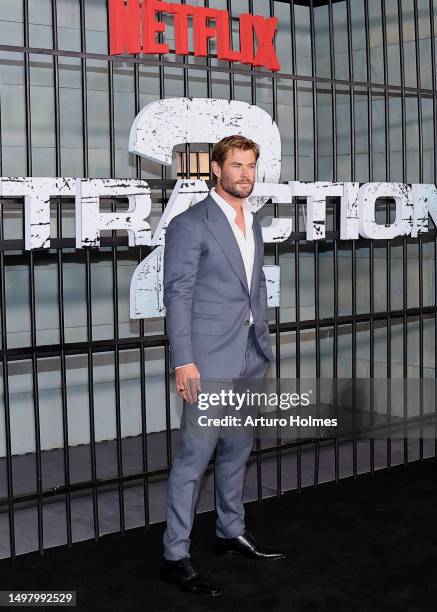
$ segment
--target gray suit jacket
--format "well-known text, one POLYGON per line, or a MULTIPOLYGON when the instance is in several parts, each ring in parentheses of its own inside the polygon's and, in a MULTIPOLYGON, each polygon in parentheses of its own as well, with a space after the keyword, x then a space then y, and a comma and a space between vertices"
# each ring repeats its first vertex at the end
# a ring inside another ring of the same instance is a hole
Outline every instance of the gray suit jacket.
POLYGON ((266 279, 262 269, 264 249, 260 221, 255 212, 253 222, 255 253, 250 294, 248 288, 244 265, 238 245, 226 216, 210 195, 205 199, 172 219, 167 227, 164 254, 164 301, 172 367, 194 362, 199 369, 201 378, 236 378, 242 370, 248 335, 249 307, 252 311, 257 342, 266 360, 273 360, 268 324, 266 279))

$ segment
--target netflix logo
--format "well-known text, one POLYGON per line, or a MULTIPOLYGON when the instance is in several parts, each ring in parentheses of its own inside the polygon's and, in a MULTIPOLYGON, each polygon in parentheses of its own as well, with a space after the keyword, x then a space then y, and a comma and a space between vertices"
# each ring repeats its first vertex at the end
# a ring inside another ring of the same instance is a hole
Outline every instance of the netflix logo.
POLYGON ((249 14, 240 14, 239 19, 239 50, 233 50, 231 43, 231 25, 228 11, 210 8, 192 6, 187 4, 174 4, 158 0, 109 0, 110 55, 142 53, 147 54, 165 54, 169 52, 169 45, 156 39, 159 33, 165 33, 167 23, 159 20, 159 14, 168 14, 173 16, 174 24, 175 54, 186 55, 190 52, 188 41, 189 26, 193 27, 193 52, 195 56, 208 56, 208 40, 215 39, 218 59, 239 62, 257 67, 264 67, 271 71, 279 71, 280 67, 275 49, 274 42, 278 19, 249 14))

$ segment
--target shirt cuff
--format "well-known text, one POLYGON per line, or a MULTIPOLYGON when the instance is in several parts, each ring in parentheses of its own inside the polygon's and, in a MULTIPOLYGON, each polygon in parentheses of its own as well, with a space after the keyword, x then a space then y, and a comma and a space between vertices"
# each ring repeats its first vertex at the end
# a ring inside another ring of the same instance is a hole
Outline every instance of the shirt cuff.
POLYGON ((174 368, 176 370, 182 367, 185 367, 187 365, 194 365, 194 362, 192 362, 178 366, 174 368))

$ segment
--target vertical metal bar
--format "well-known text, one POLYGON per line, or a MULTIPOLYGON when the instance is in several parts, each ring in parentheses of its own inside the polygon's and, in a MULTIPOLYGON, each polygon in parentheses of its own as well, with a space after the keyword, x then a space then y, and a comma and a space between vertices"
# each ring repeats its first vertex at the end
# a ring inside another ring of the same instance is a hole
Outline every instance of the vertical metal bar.
MULTIPOLYGON (((112 260, 113 306, 114 318, 113 317, 115 347, 114 346, 115 370, 115 398, 116 420, 116 433, 117 461, 118 487, 120 531, 123 536, 125 529, 124 503, 123 480, 123 461, 122 450, 121 427, 120 383, 120 360, 119 347, 117 342, 119 338, 118 291, 117 246, 112 246, 112 260)), ((114 201, 111 206, 114 207, 114 201)))
MULTIPOLYGON (((5 257, 3 249, 0 252, 0 310, 2 337, 2 349, 4 353, 2 366, 3 372, 4 414, 5 431, 6 463, 7 491, 8 499, 9 538, 10 556, 14 559, 16 555, 15 544, 14 500, 13 483, 12 456, 11 428, 10 415, 9 388, 9 378, 7 355, 7 329, 6 306, 5 257)), ((0 241, 4 240, 4 211, 3 204, 0 208, 0 241)))
MULTIPOLYGON (((7 358, 5 354, 3 361, 3 389, 4 393, 5 425, 6 460, 7 492, 8 499, 9 539, 10 556, 14 559, 16 555, 15 542, 14 502, 13 482, 12 459, 11 427, 10 414, 8 369, 7 358)), ((0 254, 0 262, 3 271, 4 259, 3 250, 0 254)), ((4 286, 3 273, 1 281, 4 286)))
MULTIPOLYGON (((261 448, 259 430, 257 429, 257 434, 255 438, 256 459, 257 477, 257 497, 259 501, 262 499, 262 458, 260 452, 261 448)), ((257 102, 257 98, 256 85, 255 77, 251 74, 251 104, 256 106, 257 102)), ((249 9, 252 14, 253 12, 253 7, 252 0, 249 0, 249 9)), ((253 68, 252 66, 250 72, 253 73, 253 68)), ((230 3, 228 5, 230 8, 230 3)))
MULTIPOLYGON (((172 463, 172 449, 171 426, 170 399, 170 387, 169 383, 170 369, 170 357, 168 337, 167 337, 164 352, 165 386, 165 408, 166 430, 166 443, 167 469, 170 470, 172 463)), ((159 65, 160 92, 160 98, 165 98, 165 70, 163 65, 159 65)), ((166 191, 164 187, 161 191, 161 195, 162 213, 165 209, 166 191)), ((161 168, 161 179, 164 180, 167 178, 167 167, 162 165, 161 168)), ((189 160, 189 154, 186 158, 186 167, 187 177, 190 173, 189 160)), ((164 330, 167 336, 166 322, 164 320, 164 330)), ((157 39, 162 43, 162 32, 157 39)))
MULTIPOLYGON (((419 183, 423 183, 423 158, 422 105, 422 98, 421 91, 422 87, 421 76, 419 26, 417 0, 413 0, 414 11, 415 33, 415 50, 417 73, 417 85, 418 89, 417 104, 418 113, 419 163, 419 183)), ((419 281, 419 376, 422 381, 423 378, 423 278, 423 247, 422 236, 418 235, 419 281)), ((419 458, 423 460, 423 422, 420 418, 419 458)), ((420 384, 419 397, 419 406, 420 416, 423 417, 423 386, 420 384)))
MULTIPOLYGON (((385 180, 388 180, 390 172, 390 146, 389 123, 389 93, 386 87, 384 90, 384 105, 385 127, 385 180)), ((382 30, 383 56, 383 61, 384 83, 387 87, 388 84, 388 71, 387 48, 386 21, 385 2, 381 0, 382 30)))
MULTIPOLYGON (((63 284, 63 266, 62 247, 58 247, 57 252, 57 271, 58 301, 58 316, 60 351, 61 377, 61 391, 63 438, 64 482, 66 490, 65 498, 66 512, 66 529, 68 546, 72 547, 71 501, 70 482, 69 440, 68 429, 68 421, 66 381, 65 330, 63 284)), ((61 146, 60 123, 59 70, 59 56, 53 55, 54 81, 55 128, 56 176, 61 176, 61 146)), ((52 12, 52 25, 53 49, 58 50, 57 11, 57 0, 52 0, 51 4, 52 12)), ((60 239, 63 235, 62 208, 62 198, 56 198, 57 210, 57 234, 60 239)))
MULTIPOLYGON (((429 0, 430 16, 431 59, 432 73, 432 85, 433 93, 436 89, 436 75, 435 46, 434 11, 433 0, 429 0)), ((433 123, 434 127, 433 152, 434 156, 433 171, 433 176, 434 184, 437 184, 437 110, 436 95, 434 93, 432 98, 433 102, 433 123)), ((437 378, 437 309, 436 307, 434 317, 434 343, 435 347, 434 356, 434 368, 435 372, 434 377, 437 378)), ((435 271, 434 288, 434 307, 437 303, 437 243, 434 239, 434 267, 435 271)), ((435 421, 434 450, 434 455, 437 455, 437 421, 435 421)))
POLYGON ((311 58, 312 78, 313 76, 312 85, 313 117, 313 133, 314 155, 313 163, 314 167, 313 173, 315 182, 318 180, 318 129, 317 106, 317 95, 316 82, 314 78, 316 74, 315 47, 314 13, 313 0, 310 0, 310 27, 311 49, 311 58))
MULTIPOLYGON (((298 142, 298 109, 297 80, 293 79, 292 83, 293 89, 293 127, 294 137, 293 141, 294 167, 294 180, 298 180, 299 173, 298 160, 299 143, 298 142)), ((297 55, 296 44, 296 33, 294 11, 294 0, 290 0, 290 7, 291 45, 292 75, 296 74, 297 55)))
MULTIPOLYGON (((338 178, 338 168, 337 157, 338 153, 337 132, 337 115, 336 92, 336 85, 334 81, 331 88, 332 92, 332 114, 333 136, 332 140, 333 154, 333 181, 336 182, 338 178)), ((333 17, 332 0, 329 0, 328 6, 329 22, 330 54, 331 78, 335 80, 335 47, 333 21, 333 17)), ((338 243, 336 238, 334 241, 334 318, 338 318, 338 243)), ((337 381, 338 371, 338 323, 335 319, 333 329, 334 336, 333 341, 334 377, 337 381)), ((335 437, 334 460, 335 481, 338 482, 339 478, 339 462, 340 458, 339 451, 339 438, 335 437)), ((334 210, 334 226, 337 231, 338 228, 338 220, 334 210)), ((348 46, 351 47, 351 38, 348 33, 348 46)), ((335 392, 335 411, 337 407, 336 402, 337 394, 335 392)), ((351 71, 351 52, 349 62, 349 68, 351 71)), ((350 11, 348 15, 350 19, 350 11)))
MULTIPOLYGON (((352 239, 352 368, 353 390, 353 408, 354 414, 356 409, 356 350, 357 349, 356 342, 356 286, 357 282, 356 263, 356 241, 352 239)), ((353 477, 357 479, 357 438, 355 432, 352 438, 353 471, 353 477)))
POLYGON ((404 54, 403 31, 403 21, 401 0, 398 0, 398 13, 399 35, 400 61, 400 75, 402 91, 401 92, 402 129, 402 170, 403 176, 402 180, 405 181, 406 169, 406 151, 404 146, 405 142, 405 92, 403 88, 405 87, 405 73, 404 54))
MULTIPOLYGON (((373 131, 372 108, 372 92, 371 87, 368 87, 367 92, 367 108, 368 130, 368 177, 369 181, 373 181, 373 131)), ((366 69, 367 81, 371 82, 371 70, 370 47, 369 17, 368 6, 368 0, 365 0, 364 6, 365 12, 365 24, 366 46, 366 69)), ((370 471, 372 477, 374 474, 375 452, 373 436, 370 443, 370 471)), ((371 351, 373 347, 374 337, 374 330, 371 326, 371 351)), ((372 261, 371 266, 373 266, 373 244, 371 240, 371 247, 372 261)), ((373 298, 373 284, 372 282, 371 291, 371 302, 373 298)), ((373 277, 373 270, 372 272, 372 279, 373 277)))
MULTIPOLYGON (((434 17, 433 0, 429 0, 430 18, 430 32, 431 48, 432 86, 433 92, 435 92, 437 85, 435 53, 436 53, 435 38, 434 17)), ((433 115, 434 137, 433 141, 434 143, 433 152, 434 156, 433 171, 433 177, 434 183, 437 183, 437 125, 436 116, 437 112, 435 95, 433 95, 433 115)))
MULTIPOLYGON (((186 172, 187 172, 186 178, 192 178, 191 159, 191 152, 190 143, 185 143, 186 172)), ((188 70, 185 68, 183 68, 182 73, 183 73, 183 77, 184 97, 189 98, 189 91, 188 70)), ((187 2, 182 2, 185 3, 187 2)))
MULTIPOLYGON (((61 177, 61 143, 60 120, 60 102, 59 89, 60 85, 59 78, 59 56, 55 54, 53 57, 54 81, 54 93, 55 127, 55 144, 56 166, 56 175, 61 177)), ((52 35, 53 49, 58 51, 58 34, 57 11, 57 0, 51 0, 52 16, 52 35)))
POLYGON ((422 383, 423 379, 423 365, 423 351, 424 347, 423 338, 423 263, 423 247, 422 236, 419 234, 419 314, 419 376, 421 383, 419 388, 420 390, 419 402, 420 424, 419 453, 419 458, 423 459, 424 448, 423 445, 423 413, 424 409, 423 402, 423 387, 422 383))
POLYGON ((374 442, 373 427, 374 405, 373 401, 374 395, 374 345, 374 263, 374 254, 373 241, 369 240, 369 255, 370 259, 369 266, 369 282, 370 290, 369 294, 370 298, 370 338, 369 357, 370 365, 369 363, 370 385, 370 404, 371 422, 370 445, 370 470, 372 478, 374 474, 374 442))
POLYGON ((34 417, 35 437, 37 494, 38 534, 38 543, 40 555, 44 554, 43 529, 42 474, 41 441, 39 404, 38 375, 38 366, 36 354, 37 341, 36 338, 36 314, 35 291, 35 272, 34 255, 33 251, 29 251, 29 260, 30 272, 29 276, 30 306, 31 337, 32 357, 32 372, 34 417))
MULTIPOLYGON (((112 60, 109 60, 107 65, 108 71, 108 83, 109 105, 109 122, 110 162, 110 173, 111 179, 115 177, 116 168, 115 153, 115 111, 114 88, 114 64, 112 60)), ((136 156, 136 177, 141 179, 141 160, 140 156, 136 156)), ((133 66, 134 72, 134 88, 136 87, 139 68, 139 64, 135 62, 133 66)))
MULTIPOLYGON (((29 53, 25 51, 24 54, 24 70, 25 92, 25 103, 26 125, 26 155, 27 175, 32 177, 32 139, 31 116, 31 99, 30 90, 31 86, 30 71, 30 62, 29 53)), ((23 0, 23 21, 24 43, 24 47, 29 47, 29 8, 28 4, 29 0, 23 0)))
MULTIPOLYGON (((372 142, 373 144, 372 131, 372 90, 370 85, 367 90, 368 114, 368 169, 369 181, 373 181, 372 142)), ((368 0, 364 0, 365 33, 366 41, 366 71, 368 84, 371 82, 371 71, 370 48, 369 21, 368 0)))
MULTIPOLYGON (((296 371, 295 373, 298 385, 299 385, 300 374, 300 303, 300 263, 299 259, 300 247, 299 239, 295 239, 295 317, 297 326, 296 329, 296 371)), ((302 448, 300 443, 298 443, 296 453, 297 489, 300 493, 302 484, 302 448)), ((299 218, 298 202, 297 198, 295 198, 295 212, 296 226, 299 218)), ((299 428, 297 431, 297 438, 299 442, 299 428)), ((295 231, 300 231, 297 227, 295 231)), ((297 388, 299 393, 299 386, 297 388)))
MULTIPOLYGON (((111 246, 112 262, 112 283, 114 342, 115 393, 116 431, 117 465, 119 513, 120 531, 123 536, 125 529, 124 497, 123 478, 123 454, 121 430, 120 373, 120 352, 118 343, 119 335, 118 292, 118 256, 117 245, 111 246)), ((114 87, 113 61, 108 61, 109 119, 110 155, 110 174, 113 179, 115 175, 115 132, 114 128, 115 118, 114 87)), ((116 198, 111 198, 111 211, 116 213, 116 198)), ((116 238, 117 233, 115 229, 111 233, 113 238, 116 238)), ((134 64, 134 83, 136 74, 135 71, 136 64, 134 64)))
MULTIPOLYGON (((149 488, 149 478, 147 474, 149 470, 147 436, 147 414, 146 391, 145 352, 143 342, 141 342, 139 353, 140 375, 140 394, 141 416, 141 438, 143 483, 143 503, 146 530, 150 525, 149 488)), ((139 70, 139 64, 134 64, 134 86, 135 108, 135 116, 140 110, 140 93, 139 70)), ((141 159, 138 155, 136 158, 136 177, 141 179, 141 159)), ((145 325, 144 319, 139 319, 139 335, 142 340, 145 335, 144 329, 145 325)), ((168 381, 168 366, 167 362, 168 344, 166 340, 165 351, 165 380, 168 381)), ((143 246, 138 246, 138 263, 141 262, 144 256, 143 251, 143 246)))
POLYGON ((419 36, 420 36, 419 32, 418 19, 418 11, 417 0, 413 0, 413 14, 414 20, 415 42, 415 53, 417 76, 417 87, 419 91, 421 88, 421 76, 420 55, 419 36))
MULTIPOLYGON (((320 302, 319 298, 320 282, 319 242, 315 239, 314 244, 314 282, 315 310, 314 317, 316 322, 315 329, 316 361, 316 399, 317 417, 319 416, 320 408, 320 374, 321 370, 320 329, 319 321, 320 317, 320 302)), ((318 133, 317 110, 317 99, 316 80, 313 83, 313 112, 314 156, 317 161, 314 167, 314 181, 319 180, 318 171, 318 133)), ((316 78, 316 58, 315 35, 314 12, 313 2, 310 2, 310 9, 311 48, 312 66, 312 76, 316 78)), ((336 152, 337 146, 335 112, 335 85, 332 85, 331 92, 332 97, 331 102, 331 110, 333 137, 333 165, 334 173, 336 173, 336 152)), ((313 480, 314 486, 318 486, 320 465, 320 441, 316 431, 314 470, 313 480)), ((334 69, 332 15, 332 9, 331 0, 329 0, 329 28, 331 71, 331 77, 334 69)))
MULTIPOLYGON (((333 138, 332 139, 332 154, 333 162, 332 166, 333 172, 333 181, 337 182, 337 115, 336 92, 336 86, 335 82, 332 82, 331 89, 331 107, 332 129, 333 138)), ((330 75, 333 80, 335 77, 334 32, 333 25, 333 21, 332 0, 329 0, 328 5, 328 12, 330 56, 330 75)), ((337 229, 337 210, 334 208, 334 228, 337 229)), ((335 439, 336 451, 337 451, 335 456, 338 458, 338 438, 335 439)), ((334 326, 334 345, 335 343, 335 336, 337 332, 337 325, 335 321, 334 326)), ((336 290, 335 285, 334 287, 334 293, 336 290)), ((335 248, 333 253, 336 253, 335 248)), ((335 244, 336 239, 334 241, 335 244)))
MULTIPOLYGON (((32 359, 33 408, 35 433, 35 453, 37 489, 38 541, 39 553, 44 555, 43 530, 42 482, 41 444, 40 429, 39 402, 37 361, 35 349, 36 349, 36 325, 35 302, 34 254, 31 250, 29 253, 29 280, 31 335, 32 359)), ((29 53, 25 52, 24 57, 25 79, 25 100, 26 122, 26 155, 28 176, 32 176, 32 149, 31 126, 31 102, 30 89, 31 85, 30 74, 30 62, 29 53)), ((24 46, 29 47, 29 11, 28 0, 23 0, 23 6, 24 46)))
MULTIPOLYGON (((391 320, 391 257, 390 242, 387 240, 386 247, 386 285, 387 307, 387 360, 386 367, 387 389, 387 421, 391 422, 391 320)), ((386 452, 387 468, 391 468, 391 432, 389 429, 389 434, 386 443, 386 452)), ((390 213, 387 210, 387 215, 390 213)))
POLYGON ((3 116, 2 101, 0 97, 0 176, 3 176, 3 139, 2 118, 3 116))
MULTIPOLYGON (((207 70, 206 74, 207 86, 207 97, 212 99, 212 88, 211 75, 211 71, 207 70)), ((211 158, 213 145, 209 143, 208 147, 209 157, 209 161, 211 158)), ((209 180, 212 180, 212 174, 211 165, 210 162, 208 166, 209 176, 209 180)), ((211 66, 211 60, 208 55, 206 59, 207 66, 211 66)), ((215 471, 214 473, 214 497, 215 495, 215 471)), ((208 7, 209 5, 209 0, 205 0, 208 7)), ((206 180, 206 176, 202 176, 203 179, 206 180)))
POLYGON ((145 374, 145 358, 143 345, 140 349, 140 369, 141 391, 141 415, 142 429, 141 433, 142 449, 142 469, 144 474, 143 481, 143 498, 145 522, 146 529, 150 524, 149 492, 149 479, 147 474, 149 469, 148 462, 147 435, 146 391, 145 388, 146 381, 145 374))
MULTIPOLYGON (((371 386, 370 401, 371 423, 371 428, 369 452, 370 460, 370 473, 372 477, 374 476, 375 460, 375 453, 374 438, 372 430, 373 422, 373 415, 374 363, 374 272, 374 245, 373 240, 369 240, 369 253, 370 259, 369 274, 370 296, 370 312, 371 316, 370 323, 370 352, 369 356, 370 362, 370 372, 371 386)), ((372 130, 371 103, 371 99, 368 95, 368 142, 369 160, 371 156, 372 137, 371 130, 372 130)), ((369 80, 370 74, 370 44, 368 23, 366 22, 367 76, 369 80)), ((373 165, 369 164, 369 181, 373 173, 373 165)), ((353 104, 355 98, 353 95, 353 104)), ((351 71, 351 76, 354 74, 351 71)), ((348 4, 351 2, 348 0, 348 4)))
MULTIPOLYGON (((234 75, 230 72, 228 76, 229 82, 229 99, 234 101, 234 87, 235 89, 234 75)), ((226 0, 226 9, 229 14, 230 25, 231 31, 231 41, 232 39, 232 5, 231 0, 226 0)), ((253 13, 252 4, 252 0, 248 0, 248 12, 252 14, 253 13)), ((231 62, 228 63, 229 68, 232 66, 231 62)), ((208 7, 209 5, 209 0, 208 1, 208 7)))
POLYGON ((435 69, 435 58, 434 54, 435 48, 435 42, 434 38, 435 34, 434 21, 435 16, 434 13, 434 5, 433 0, 428 0, 428 10, 429 18, 430 34, 429 32, 430 40, 431 64, 431 88, 434 92, 436 80, 435 69))
MULTIPOLYGON (((384 129, 385 151, 385 180, 391 180, 390 145, 390 125, 389 92, 385 87, 384 92, 384 112, 385 124, 384 129)), ((383 62, 384 84, 388 86, 388 64, 386 20, 385 3, 381 0, 382 30, 383 54, 383 62)), ((387 467, 391 466, 391 433, 390 431, 386 443, 387 467)), ((391 256, 390 245, 390 240, 386 240, 386 261, 390 267, 391 256)), ((389 205, 386 201, 386 223, 390 224, 390 216, 389 205)), ((389 399, 390 411, 391 409, 391 389, 390 387, 389 399)), ((391 282, 388 286, 388 291, 391 291, 391 282)), ((390 324, 390 335, 391 333, 391 322, 390 324)))
MULTIPOLYGON (((339 277, 338 270, 338 240, 334 239, 334 253, 333 251, 334 258, 334 315, 333 338, 333 379, 337 382, 338 372, 338 289, 339 285, 338 281, 339 277)), ((335 482, 338 483, 339 479, 339 439, 338 436, 335 437, 334 458, 335 482)), ((334 397, 335 401, 334 410, 338 409, 336 399, 337 395, 335 391, 334 397)))
MULTIPOLYGON (((98 505, 97 467, 96 456, 94 406, 93 362, 92 341, 92 309, 91 270, 91 254, 90 247, 85 248, 86 262, 86 289, 87 323, 88 361, 88 376, 90 435, 91 465, 92 481, 93 510, 94 536, 96 542, 100 540, 99 528, 98 505)), ((81 57, 82 114, 83 126, 83 151, 84 177, 89 177, 88 138, 87 99, 87 88, 86 59, 81 57)), ((86 54, 86 39, 85 6, 84 0, 79 0, 80 16, 80 25, 81 51, 86 54)))
MULTIPOLYGON (((402 317, 403 321, 403 383, 404 394, 403 392, 404 420, 407 416, 407 405, 406 382, 408 372, 407 369, 407 316, 406 312, 407 304, 407 249, 406 236, 402 237, 402 256, 403 278, 403 313, 402 317)), ((402 88, 401 95, 402 138, 402 182, 406 181, 407 160, 406 157, 406 134, 405 111, 405 90, 402 88)), ((400 0, 398 0, 398 9, 400 33, 401 67, 401 87, 405 88, 404 58, 403 47, 403 20, 401 4, 400 0)), ((404 427, 405 434, 404 437, 404 466, 408 461, 408 440, 406 436, 406 428, 404 427)))
POLYGON ((349 80, 352 81, 354 77, 354 57, 352 45, 352 27, 351 4, 351 0, 346 0, 346 10, 347 32, 347 47, 349 59, 349 80))
MULTIPOLYGON (((355 181, 355 103, 354 85, 350 86, 350 133, 351 155, 351 180, 355 181)), ((353 63, 352 40, 352 31, 350 7, 350 0, 347 0, 346 6, 347 16, 348 38, 349 68, 349 79, 353 81, 353 63)), ((352 341, 353 345, 352 351, 353 355, 352 365, 353 369, 352 377, 356 379, 356 327, 354 318, 352 341)), ((353 465, 354 477, 356 477, 357 469, 357 445, 356 436, 353 436, 353 465)), ((356 273, 356 241, 352 240, 352 256, 353 274, 356 273)), ((356 309, 356 282, 353 281, 353 293, 352 298, 353 310, 356 309)), ((371 466, 374 453, 373 440, 371 437, 370 448, 371 466)), ((372 275, 370 279, 371 285, 370 291, 372 300, 373 294, 372 275)), ((354 404, 356 397, 356 382, 354 381, 353 391, 354 389, 354 404)), ((370 254, 371 259, 370 268, 372 268, 373 262, 373 250, 370 254)), ((370 330, 371 336, 373 331, 372 325, 373 319, 370 320, 370 330)), ((367 42, 369 42, 368 32, 368 28, 366 25, 367 42)), ((366 47, 369 53, 369 45, 367 44, 366 47)), ((367 68, 369 72, 369 64, 367 68)))
MULTIPOLYGON (((141 465, 143 473, 143 491, 144 521, 147 529, 150 524, 149 491, 149 478, 147 474, 149 467, 147 447, 147 410, 145 381, 146 375, 144 347, 143 341, 144 335, 144 319, 139 319, 139 334, 141 341, 139 353, 140 367, 140 394, 141 416, 141 465)), ((140 111, 141 106, 140 93, 140 64, 134 63, 134 87, 135 109, 135 117, 140 111)), ((169 356, 168 347, 168 341, 166 341, 164 348, 165 380, 168 379, 169 372, 168 361, 169 356)), ((135 168, 136 178, 141 179, 141 158, 137 154, 135 168)), ((140 263, 144 256, 143 251, 143 247, 139 245, 137 262, 140 263)), ((111 106, 114 110, 114 90, 110 89, 111 106)), ((112 143, 111 158, 115 158, 115 142, 112 143)), ((111 133, 113 128, 114 122, 111 116, 111 133)), ((111 81, 113 82, 113 67, 111 81)))
MULTIPOLYGON (((278 393, 280 391, 281 365, 281 356, 280 345, 281 335, 279 327, 280 319, 280 306, 275 309, 275 323, 276 327, 275 332, 276 354, 276 388, 278 393)), ((279 498, 282 493, 282 447, 280 430, 278 427, 276 442, 276 494, 279 498)), ((272 79, 272 97, 273 119, 276 123, 278 118, 277 99, 277 79, 272 79)), ((279 249, 279 243, 275 243, 274 248, 274 264, 279 266, 280 262, 279 249)), ((279 218, 279 204, 274 201, 274 216, 279 218)), ((270 0, 269 4, 270 12, 270 16, 274 16, 274 1, 270 0)))
MULTIPOLYGON (((407 333, 408 329, 407 324, 407 314, 406 310, 408 306, 407 297, 407 245, 405 235, 403 238, 403 312, 403 366, 404 388, 403 404, 404 410, 404 422, 408 419, 407 389, 408 367, 407 357, 408 353, 407 333)), ((408 441, 406 425, 405 423, 404 429, 405 434, 404 439, 404 465, 408 464, 408 441)))
MULTIPOLYGON (((398 8, 399 46, 400 58, 400 71, 401 87, 405 87, 405 75, 404 52, 404 38, 402 12, 401 0, 398 0, 397 6, 398 8)), ((406 171, 406 155, 405 132, 405 93, 402 88, 401 95, 401 121, 402 143, 402 180, 405 181, 406 171)), ((389 316, 387 323, 387 332, 388 354, 388 374, 391 379, 391 317, 389 316)), ((387 451, 388 467, 391 467, 391 439, 387 439, 387 451)), ((391 282, 389 283, 390 291, 387 297, 387 310, 391 311, 391 282)), ((391 273, 390 248, 390 244, 387 240, 387 259, 390 271, 391 273)), ((391 396, 390 394, 389 411, 389 417, 391 420, 391 396)), ((403 249, 405 252, 405 244, 403 244, 403 249)), ((405 335, 405 327, 404 329, 404 337, 405 335)), ((404 354, 404 359, 407 357, 404 354)))
MULTIPOLYGON (((68 546, 72 545, 71 505, 70 482, 69 440, 68 429, 67 392, 66 370, 65 343, 64 299, 63 292, 63 272, 62 247, 57 248, 57 279, 59 300, 58 304, 60 352, 61 372, 61 390, 62 412, 63 434, 64 479, 66 490, 66 519, 67 541, 68 546)), ((58 235, 62 237, 62 219, 59 213, 57 220, 58 226, 58 235)), ((58 211, 62 211, 60 206, 58 211)))
MULTIPOLYGON (((299 148, 298 101, 298 80, 292 79, 293 117, 293 131, 294 135, 293 144, 293 156, 294 180, 298 180, 299 174, 299 166, 298 162, 299 148)), ((296 39, 295 12, 295 5, 294 0, 290 0, 290 25, 292 74, 296 75, 297 58, 296 39)), ((296 322, 300 321, 299 277, 299 239, 294 239, 295 262, 295 314, 296 322)), ((298 444, 296 448, 296 468, 297 490, 301 492, 301 446, 298 444)), ((296 329, 296 370, 295 375, 298 383, 300 375, 300 330, 298 326, 296 329)), ((297 198, 294 198, 294 210, 295 232, 299 231, 299 210, 297 198)))
MULTIPOLYGON (((313 117, 313 128, 314 158, 313 160, 314 166, 313 174, 315 182, 319 179, 318 174, 318 128, 317 105, 317 91, 315 78, 316 74, 316 57, 315 36, 314 13, 314 5, 313 0, 310 0, 310 27, 311 49, 311 67, 313 80, 312 85, 313 117)), ((316 321, 315 330, 316 354, 316 378, 320 379, 320 340, 319 313, 318 294, 319 258, 318 241, 314 241, 314 262, 315 284, 315 317, 316 321)), ((318 480, 320 445, 318 439, 316 439, 315 446, 314 477, 314 484, 316 485, 318 480)), ((319 393, 316 397, 319 398, 319 393)))
MULTIPOLYGON (((434 386, 434 391, 436 398, 436 405, 437 403, 437 338, 437 308, 435 308, 434 319, 434 386)), ((435 237, 434 242, 434 307, 437 303, 437 264, 436 266, 437 258, 437 237, 435 237)), ((434 419, 434 456, 437 456, 437 419, 434 419)), ((436 411, 436 408, 433 410, 436 411)))
MULTIPOLYGON (((336 114, 337 110, 336 103, 336 86, 335 82, 332 82, 331 89, 331 94, 332 98, 331 102, 332 106, 331 108, 332 122, 332 132, 333 136, 332 140, 333 170, 333 181, 337 182, 337 127, 336 114)), ((329 0, 328 4, 329 20, 329 31, 330 53, 331 79, 335 79, 335 66, 334 43, 333 17, 332 8, 332 0, 329 0)))
MULTIPOLYGON (((213 485, 214 506, 215 510, 217 508, 216 473, 216 449, 214 449, 212 457, 214 468, 212 471, 213 485)), ((230 0, 227 0, 227 8, 229 16, 230 32, 230 38, 232 43, 232 9, 231 5, 230 0)), ((211 84, 210 73, 211 72, 207 71, 207 94, 210 98, 211 90, 211 84)), ((209 160, 211 160, 212 150, 213 146, 209 144, 209 160)), ((213 177, 211 167, 211 163, 209 163, 209 173, 211 180, 213 177)), ((209 8, 209 0, 204 0, 205 6, 207 8, 209 8)), ((206 60, 207 65, 210 65, 210 59, 208 53, 206 60)), ((197 159, 197 168, 199 173, 200 167, 199 159, 197 159)), ((231 62, 228 63, 229 68, 231 68, 231 62)), ((186 3, 186 0, 182 0, 183 3, 186 3)), ((195 511, 197 514, 197 505, 195 511)), ((188 96, 188 92, 186 95, 188 96)), ((231 82, 231 76, 230 79, 231 82)))
POLYGON ((333 17, 332 0, 328 0, 328 26, 329 36, 330 58, 330 73, 331 79, 336 79, 335 68, 335 57, 334 40, 333 17))
MULTIPOLYGON (((88 125, 87 102, 87 84, 86 57, 81 57, 81 77, 82 99, 82 110, 83 132, 83 152, 84 174, 85 178, 89 176, 88 136, 88 125)), ((86 53, 86 35, 85 12, 85 0, 79 0, 80 6, 80 26, 81 48, 81 53, 86 53)))
MULTIPOLYGON (((112 61, 109 63, 110 79, 110 88, 109 92, 110 96, 110 107, 111 111, 114 115, 110 117, 110 126, 112 143, 111 150, 111 165, 114 169, 114 176, 116 171, 115 155, 115 102, 114 95, 114 65, 112 61)), ((136 62, 134 64, 134 93, 135 115, 136 117, 141 109, 140 90, 140 64, 136 62)), ((135 175, 137 179, 141 179, 142 175, 141 166, 141 157, 137 154, 135 157, 135 175)), ((144 319, 139 319, 140 329, 140 335, 143 336, 144 319)), ((138 58, 138 53, 133 56, 138 58)))
MULTIPOLYGON (((321 368, 320 363, 320 330, 319 323, 320 315, 319 292, 319 240, 314 240, 314 264, 315 286, 315 318, 316 322, 315 329, 316 353, 316 384, 319 390, 320 387, 320 372, 321 368)), ((316 437, 315 444, 314 480, 314 486, 317 486, 319 478, 320 450, 320 442, 319 437, 316 437)), ((320 405, 320 391, 316 392, 317 412, 317 418, 319 417, 320 405)))
POLYGON ((91 274, 90 247, 85 247, 86 285, 87 328, 88 356, 88 384, 89 406, 90 436, 91 467, 92 485, 93 513, 94 535, 95 541, 98 542, 100 538, 99 529, 98 504, 97 474, 96 457, 95 426, 94 402, 93 367, 92 336, 92 315, 91 298, 92 294, 91 287, 91 274))
MULTIPOLYGON (((350 119, 350 155, 351 181, 355 182, 356 178, 355 177, 356 170, 355 169, 355 89, 352 84, 349 88, 350 119)), ((338 180, 336 174, 334 176, 334 181, 338 180)))

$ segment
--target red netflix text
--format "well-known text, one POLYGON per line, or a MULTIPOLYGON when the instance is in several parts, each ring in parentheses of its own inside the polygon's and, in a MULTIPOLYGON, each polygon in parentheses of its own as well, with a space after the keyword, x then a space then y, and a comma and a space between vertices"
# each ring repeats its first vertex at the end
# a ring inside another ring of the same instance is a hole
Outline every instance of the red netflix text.
POLYGON ((179 55, 189 54, 188 35, 189 22, 193 29, 193 51, 195 56, 208 56, 208 40, 215 39, 218 59, 239 62, 257 67, 264 67, 272 71, 279 71, 280 67, 274 45, 274 39, 277 27, 278 19, 249 14, 241 14, 239 18, 239 29, 240 45, 239 51, 232 49, 230 31, 230 20, 228 11, 201 7, 196 7, 185 4, 174 4, 158 0, 109 0, 110 55, 142 53, 147 54, 164 54, 169 52, 169 45, 158 41, 157 35, 166 31, 166 23, 159 20, 159 15, 163 13, 173 15, 175 47, 175 53, 179 55))

